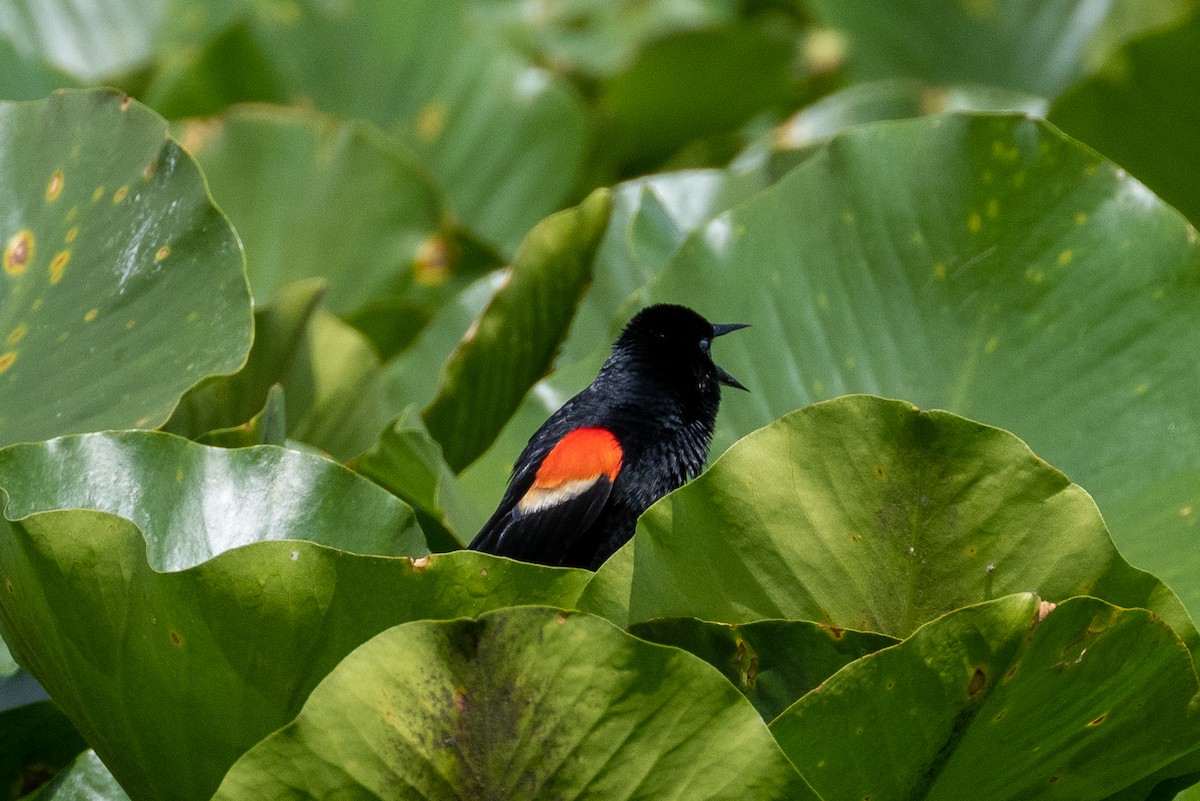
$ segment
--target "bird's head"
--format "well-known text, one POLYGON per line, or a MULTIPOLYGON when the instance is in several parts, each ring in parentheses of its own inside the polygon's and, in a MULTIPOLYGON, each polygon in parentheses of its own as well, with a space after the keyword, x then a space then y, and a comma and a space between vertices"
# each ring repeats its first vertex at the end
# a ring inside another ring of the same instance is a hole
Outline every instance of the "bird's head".
POLYGON ((646 307, 631 319, 614 345, 613 358, 658 382, 662 382, 688 400, 693 399, 714 405, 719 401, 720 384, 746 390, 740 382, 713 361, 711 350, 712 339, 748 326, 744 324, 713 324, 691 309, 680 305, 660 304, 646 307))

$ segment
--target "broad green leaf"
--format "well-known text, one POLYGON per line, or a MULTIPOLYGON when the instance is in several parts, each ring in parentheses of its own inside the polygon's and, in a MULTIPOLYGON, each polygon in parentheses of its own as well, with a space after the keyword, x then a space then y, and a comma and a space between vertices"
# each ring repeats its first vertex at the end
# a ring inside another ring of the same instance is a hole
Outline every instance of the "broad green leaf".
POLYGON ((652 642, 678 647, 696 655, 717 669, 752 702, 764 720, 769 722, 790 705, 850 662, 894 644, 896 639, 875 633, 860 632, 803 621, 766 620, 743 624, 727 624, 702 621, 692 618, 661 618, 630 626, 629 633, 652 642))
POLYGON ((9 497, 6 515, 11 521, 43 510, 92 509, 123 517, 137 525, 146 537, 150 564, 157 570, 181 570, 231 549, 262 540, 307 539, 358 553, 419 557, 429 553, 410 507, 333 461, 272 445, 233 450, 203 446, 168 434, 153 432, 125 432, 70 436, 43 443, 11 446, 0 451, 0 487, 9 497))
POLYGON ((375 0, 336 6, 314 0, 254 5, 254 31, 292 98, 303 98, 321 109, 343 117, 363 117, 396 134, 419 154, 446 192, 457 215, 472 230, 510 255, 533 224, 564 204, 582 165, 587 137, 583 105, 574 91, 558 77, 525 61, 492 30, 471 26, 461 0, 413 0, 403 3, 375 0))
POLYGON ((238 7, 238 0, 113 0, 103 4, 79 3, 72 0, 3 0, 0 9, 0 38, 5 38, 22 54, 40 58, 83 81, 94 82, 143 65, 159 53, 205 39, 216 29, 227 22, 238 7))
POLYGON ((1132 172, 1137 178, 1195 222, 1200 222, 1200 194, 1190 177, 1200 165, 1200 144, 1194 134, 1200 124, 1200 104, 1193 91, 1194 79, 1200 72, 1200 15, 1185 24, 1135 41, 1114 55, 1104 69, 1068 91, 1051 109, 1051 120, 1069 134, 1088 143, 1132 172))
POLYGON ((495 263, 464 263, 464 249, 455 242, 460 237, 430 174, 396 142, 368 123, 340 120, 308 110, 255 105, 234 107, 217 118, 189 121, 183 126, 181 140, 203 169, 214 198, 237 229, 246 251, 248 277, 257 303, 273 301, 284 286, 300 279, 318 277, 326 280, 325 305, 336 314, 350 314, 377 299, 396 297, 432 302, 495 263))
POLYGON ((459 472, 486 450, 515 411, 525 393, 549 370, 581 298, 591 280, 593 259, 609 219, 611 204, 609 191, 598 190, 578 207, 558 214, 540 223, 527 237, 505 281, 445 364, 437 394, 421 413, 430 433, 442 446, 448 465, 459 472))
POLYGON ((102 92, 62 92, 40 102, 0 105, 0 373, 0 445, 104 428, 141 428, 161 425, 186 389, 209 374, 233 372, 243 362, 251 340, 250 305, 237 237, 207 195, 200 171, 166 134, 166 124, 149 110, 117 94, 102 92))
POLYGON ((858 81, 900 76, 918 78, 934 84, 957 83, 988 84, 1050 97, 1060 92, 1080 73, 1090 41, 1102 24, 1111 3, 1086 0, 870 0, 848 3, 837 0, 812 0, 811 9, 822 24, 840 29, 849 38, 848 70, 858 81))
POLYGON ((254 798, 569 799, 795 799, 816 798, 783 757, 750 704, 706 664, 683 652, 642 642, 601 619, 547 608, 499 610, 474 621, 415 622, 388 630, 348 656, 313 693, 298 719, 250 750, 228 773, 215 800, 254 798))
POLYGON ((635 544, 631 621, 661 616, 688 616, 733 622, 770 618, 811 620, 835 626, 906 636, 923 624, 956 608, 1017 592, 1036 592, 1052 602, 1087 593, 1124 606, 1151 608, 1169 622, 1186 642, 1200 649, 1200 636, 1176 596, 1158 579, 1129 565, 1115 550, 1092 498, 1010 433, 940 411, 922 412, 908 403, 852 395, 802 409, 743 439, 698 479, 654 505, 641 518, 635 544))
POLYGON ((42 788, 30 801, 129 801, 129 797, 92 750, 88 750, 81 754, 58 774, 53 780, 42 788))
POLYGON ((558 406, 590 383, 629 317, 636 311, 640 291, 667 266, 692 231, 762 187, 762 174, 726 170, 693 170, 651 176, 623 183, 613 189, 612 211, 592 267, 593 281, 580 304, 556 364, 556 370, 529 391, 490 449, 462 474, 463 485, 479 506, 487 507, 498 503, 514 462, 532 434, 558 406))
POLYGON ((476 25, 497 27, 523 50, 533 53, 559 70, 574 70, 591 75, 611 74, 627 64, 646 43, 678 31, 707 28, 734 21, 739 3, 730 0, 555 0, 540 3, 534 8, 521 0, 470 0, 468 7, 476 25))
POLYGON ((17 799, 22 798, 44 783, 87 747, 70 722, 52 702, 44 701, 0 712, 0 799, 17 799))
POLYGON ((1147 611, 1116 608, 1092 598, 1072 598, 1044 616, 1036 597, 1024 594, 956 611, 921 628, 907 641, 854 662, 790 708, 770 726, 784 750, 822 796, 830 801, 985 798, 994 801, 1070 798, 1076 801, 1102 799, 1192 748, 1200 735, 1200 716, 1190 703, 1199 686, 1187 650, 1167 625, 1147 611))
POLYGON ((384 431, 372 449, 354 460, 351 465, 353 469, 376 482, 413 507, 431 548, 436 551, 456 550, 469 541, 485 520, 463 493, 453 472, 445 462, 440 446, 432 440, 415 410, 411 408, 404 412, 384 431))
POLYGON ((147 561, 146 541, 133 523, 101 512, 78 510, 39 512, 16 521, 0 520, 0 630, 32 673, 38 678, 133 798, 208 799, 232 763, 252 745, 296 716, 312 688, 349 652, 384 629, 411 620, 453 618, 526 602, 573 606, 590 573, 522 564, 472 552, 409 558, 355 555, 303 540, 338 540, 362 513, 352 508, 357 498, 329 493, 322 508, 290 525, 288 541, 260 542, 233 549, 180 572, 160 572, 147 561))
POLYGON ((1096 497, 1124 554, 1176 586, 1191 609, 1200 611, 1200 552, 1191 547, 1193 509, 1200 509, 1200 484, 1192 480, 1200 463, 1198 368, 1200 333, 1193 314, 1200 300, 1200 253, 1193 228, 1134 179, 1042 122, 1011 117, 954 115, 864 126, 846 131, 776 184, 705 227, 687 243, 646 299, 688 303, 714 318, 751 323, 755 327, 718 343, 717 360, 753 392, 726 397, 713 450, 805 403, 847 393, 864 392, 906 398, 925 408, 942 408, 1011 430, 1096 497))

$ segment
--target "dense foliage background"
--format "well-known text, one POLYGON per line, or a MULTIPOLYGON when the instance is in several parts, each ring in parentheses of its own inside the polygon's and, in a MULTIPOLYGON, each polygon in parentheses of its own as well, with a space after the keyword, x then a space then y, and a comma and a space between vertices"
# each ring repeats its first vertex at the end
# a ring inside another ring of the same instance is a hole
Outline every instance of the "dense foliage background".
POLYGON ((1200 518, 1200 253, 1194 221, 1200 214, 1200 6, 1190 0, 76 0, 0 0, 0 799, 480 798, 1164 799, 1200 797, 1199 681, 1200 518), (542 568, 460 551, 500 496, 513 458, 546 415, 591 379, 623 322, 642 304, 684 302, 714 320, 754 324, 717 345, 717 359, 753 391, 725 397, 709 471, 647 512, 633 541, 598 572, 542 568))

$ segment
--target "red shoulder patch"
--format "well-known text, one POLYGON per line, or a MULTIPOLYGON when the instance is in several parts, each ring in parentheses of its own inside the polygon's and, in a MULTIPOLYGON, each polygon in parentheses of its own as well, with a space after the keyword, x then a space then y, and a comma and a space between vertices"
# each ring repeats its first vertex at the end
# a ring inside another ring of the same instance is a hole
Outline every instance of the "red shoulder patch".
POLYGON ((571 431, 561 439, 545 458, 539 467, 533 486, 546 488, 576 481, 594 479, 602 475, 607 476, 610 482, 615 481, 622 464, 622 448, 614 435, 606 429, 597 427, 585 427, 571 431))

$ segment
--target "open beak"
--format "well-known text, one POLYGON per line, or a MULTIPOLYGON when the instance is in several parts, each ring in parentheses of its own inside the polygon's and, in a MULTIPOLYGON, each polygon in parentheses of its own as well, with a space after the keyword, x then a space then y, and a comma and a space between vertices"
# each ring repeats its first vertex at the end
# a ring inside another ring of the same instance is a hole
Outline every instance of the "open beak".
MULTIPOLYGON (((749 390, 728 372, 718 365, 715 365, 719 383, 728 386, 743 390, 748 392, 749 390)), ((737 330, 749 327, 749 324, 742 324, 735 323, 731 324, 713 324, 713 337, 715 338, 737 330)))

